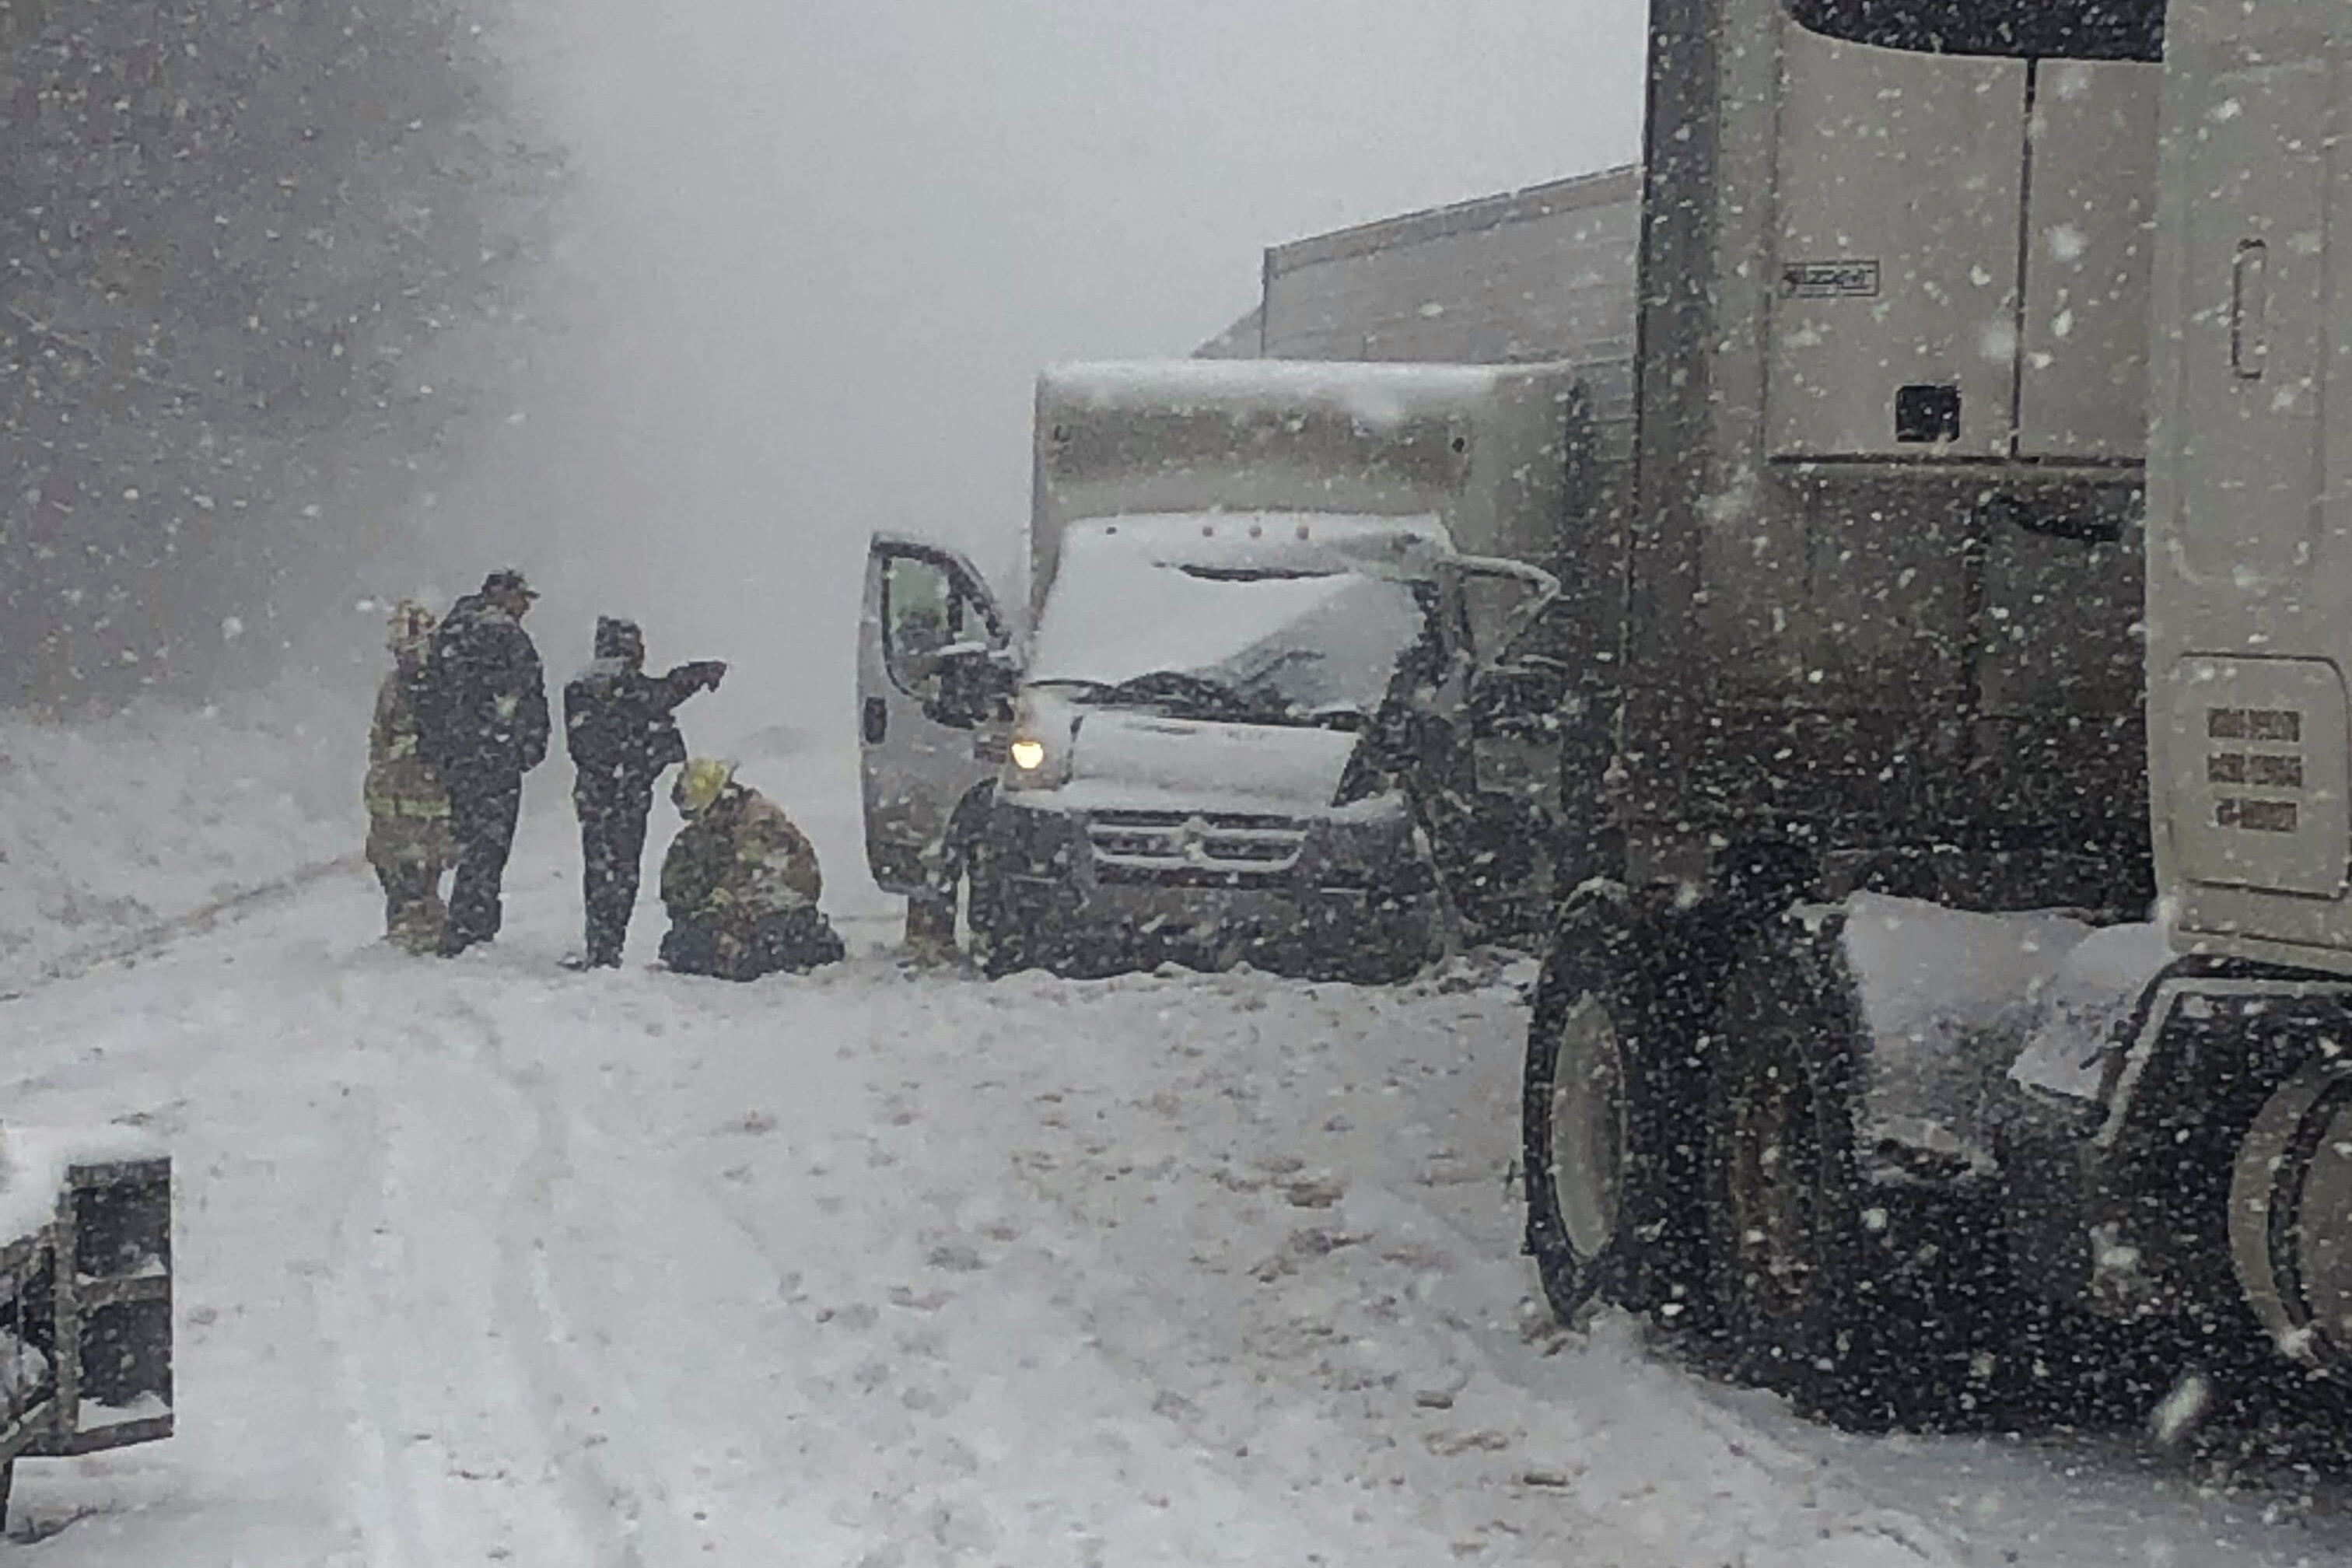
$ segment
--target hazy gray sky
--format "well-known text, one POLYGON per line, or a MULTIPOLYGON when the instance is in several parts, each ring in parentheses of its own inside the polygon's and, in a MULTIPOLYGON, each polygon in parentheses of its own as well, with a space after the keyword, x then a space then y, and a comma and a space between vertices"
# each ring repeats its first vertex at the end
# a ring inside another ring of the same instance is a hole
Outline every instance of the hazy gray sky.
POLYGON ((734 656, 743 673, 724 697, 730 728, 764 719, 845 729, 863 541, 877 527, 921 532, 966 545, 992 571, 1014 560, 1027 506, 1029 394, 1035 370, 1060 358, 1181 355, 1252 305, 1265 243, 1627 160, 1637 143, 1643 6, 1632 0, 524 0, 527 79, 578 161, 583 203, 565 263, 585 295, 505 465, 522 485, 485 489, 483 500, 558 514, 574 544, 568 563, 548 563, 543 640, 561 661, 598 609, 642 610, 656 657, 734 656))

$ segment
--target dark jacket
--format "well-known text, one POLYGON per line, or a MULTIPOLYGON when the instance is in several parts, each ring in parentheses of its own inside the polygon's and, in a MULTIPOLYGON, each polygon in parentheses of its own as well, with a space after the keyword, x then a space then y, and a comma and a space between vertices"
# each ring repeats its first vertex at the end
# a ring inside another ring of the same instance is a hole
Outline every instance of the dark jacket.
POLYGON ((648 795, 663 770, 686 762, 687 752, 674 713, 693 694, 714 684, 712 664, 688 664, 659 676, 648 675, 619 658, 600 658, 564 688, 564 710, 568 752, 578 771, 578 790, 648 795))
POLYGON ((478 594, 457 600, 437 631, 421 702, 421 731, 430 760, 445 781, 516 779, 545 759, 551 732, 542 664, 534 644, 515 616, 478 594))

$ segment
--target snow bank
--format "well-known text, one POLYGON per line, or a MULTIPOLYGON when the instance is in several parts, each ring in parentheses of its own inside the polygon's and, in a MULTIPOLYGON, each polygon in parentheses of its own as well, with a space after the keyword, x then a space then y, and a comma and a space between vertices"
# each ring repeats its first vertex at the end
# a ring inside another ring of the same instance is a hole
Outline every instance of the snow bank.
POLYGON ((146 708, 89 725, 70 727, 18 717, 0 718, 0 982, 16 985, 79 957, 112 950, 234 896, 269 885, 302 868, 359 851, 364 833, 359 787, 365 765, 366 718, 354 702, 313 690, 282 689, 205 710, 146 708))

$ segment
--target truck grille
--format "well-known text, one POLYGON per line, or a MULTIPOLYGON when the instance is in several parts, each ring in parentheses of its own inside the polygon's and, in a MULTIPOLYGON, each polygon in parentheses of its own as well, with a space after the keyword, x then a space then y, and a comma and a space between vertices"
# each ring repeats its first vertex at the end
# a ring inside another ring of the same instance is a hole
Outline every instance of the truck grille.
POLYGON ((1087 829, 1097 871, 1108 879, 1192 880, 1204 875, 1234 880, 1281 876, 1297 865, 1307 834, 1306 825, 1291 817, 1253 814, 1109 811, 1094 814, 1087 829))

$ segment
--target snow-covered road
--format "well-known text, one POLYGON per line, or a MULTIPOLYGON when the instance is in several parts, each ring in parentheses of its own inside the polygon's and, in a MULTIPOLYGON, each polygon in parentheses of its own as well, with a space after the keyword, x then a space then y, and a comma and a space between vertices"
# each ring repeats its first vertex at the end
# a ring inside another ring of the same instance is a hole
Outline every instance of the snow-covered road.
POLYGON ((888 955, 889 913, 869 890, 841 895, 856 958, 828 975, 737 988, 650 972, 573 976, 555 965, 573 937, 572 858, 542 823, 519 862, 507 940, 453 965, 404 961, 376 945, 373 887, 335 876, 141 961, 44 986, 8 1005, 7 1114, 45 1122, 140 1115, 172 1142, 180 1182, 181 1436, 170 1444, 20 1474, 13 1552, 51 1568, 98 1565, 795 1564, 1570 1563, 1644 1568, 1878 1568, 1892 1564, 2269 1565, 2352 1561, 2352 1530, 2339 1496, 2219 1495, 2117 1445, 1846 1439, 1645 1357, 1622 1321, 1566 1339, 1533 1327, 1507 1174, 1514 1151, 1522 970, 1381 993, 1240 976, 1069 984, 904 972, 888 955))

